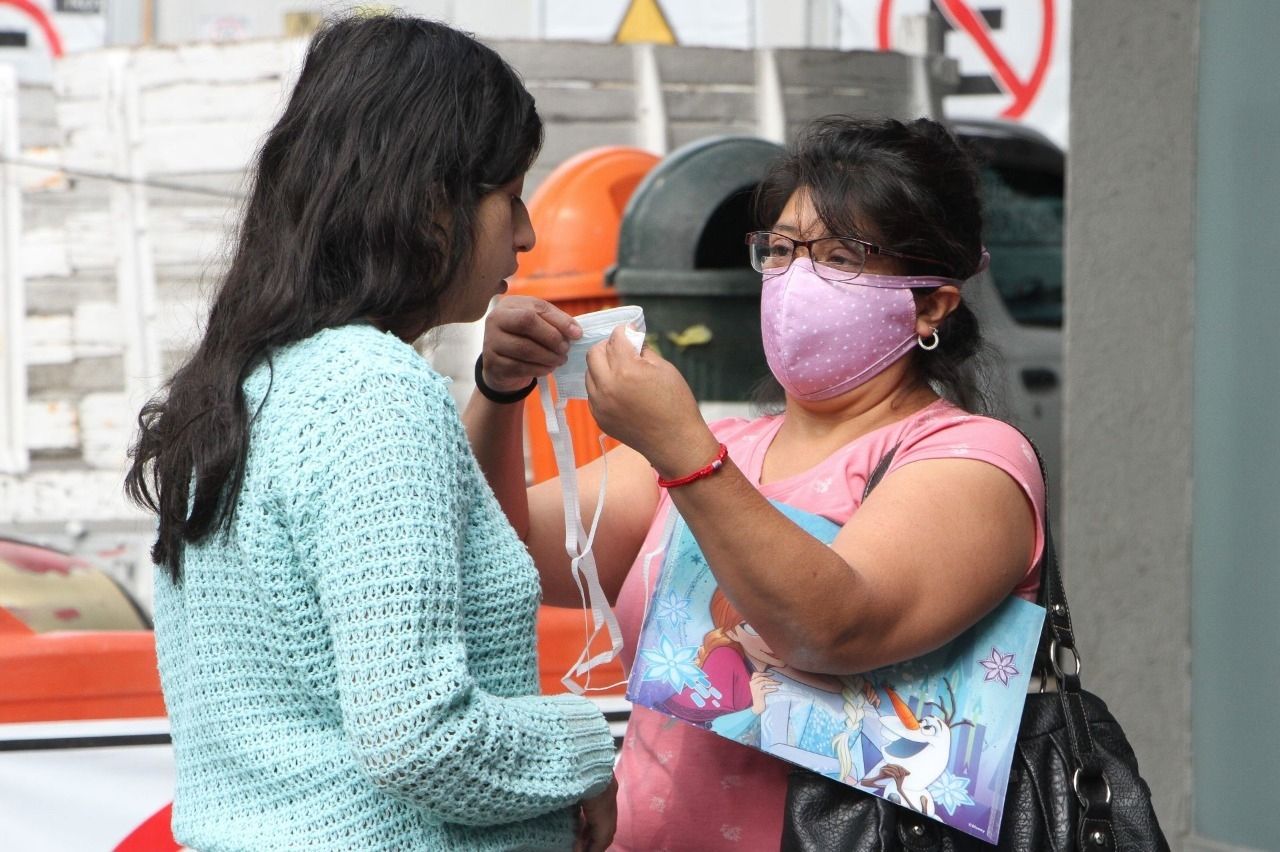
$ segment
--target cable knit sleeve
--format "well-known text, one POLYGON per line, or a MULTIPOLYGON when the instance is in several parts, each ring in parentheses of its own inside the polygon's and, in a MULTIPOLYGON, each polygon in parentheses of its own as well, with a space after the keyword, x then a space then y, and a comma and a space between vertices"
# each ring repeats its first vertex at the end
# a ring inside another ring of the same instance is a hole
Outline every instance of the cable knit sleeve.
POLYGON ((376 787, 423 810, 431 820, 468 825, 490 825, 530 818, 562 808, 602 790, 612 772, 613 746, 606 722, 592 703, 576 696, 502 697, 480 689, 468 665, 468 650, 462 623, 462 545, 475 488, 468 478, 472 465, 455 410, 441 382, 424 370, 401 369, 364 375, 323 403, 333 421, 306 451, 310 496, 298 505, 309 517, 301 526, 334 654, 343 727, 364 772, 376 787))

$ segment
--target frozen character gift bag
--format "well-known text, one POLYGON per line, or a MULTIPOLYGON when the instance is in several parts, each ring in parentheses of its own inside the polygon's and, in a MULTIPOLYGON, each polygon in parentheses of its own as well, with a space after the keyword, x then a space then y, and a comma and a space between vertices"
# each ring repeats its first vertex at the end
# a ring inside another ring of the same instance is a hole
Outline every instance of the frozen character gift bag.
MULTIPOLYGON (((861 674, 837 677, 802 672, 776 656, 719 590, 697 542, 674 510, 659 579, 649 604, 629 682, 628 697, 632 701, 879 796, 993 843, 997 841, 1014 747, 1044 615, 1042 607, 1012 596, 954 641, 922 657, 861 674)), ((840 527, 824 518, 775 502, 789 518, 823 542, 832 542, 840 527)))

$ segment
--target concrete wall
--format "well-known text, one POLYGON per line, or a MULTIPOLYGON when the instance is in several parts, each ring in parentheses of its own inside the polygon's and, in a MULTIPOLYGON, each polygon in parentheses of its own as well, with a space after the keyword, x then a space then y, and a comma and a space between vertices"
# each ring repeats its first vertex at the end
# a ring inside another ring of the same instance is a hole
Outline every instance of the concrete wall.
MULTIPOLYGON (((142 39, 144 9, 152 9, 151 43, 255 39, 299 35, 325 12, 360 6, 368 8, 394 7, 412 14, 441 19, 485 39, 612 42, 631 0, 399 0, 393 3, 365 3, 354 0, 113 0, 105 5, 108 45, 138 44, 142 39)), ((958 62, 963 79, 960 89, 946 99, 948 117, 1012 120, 1042 132, 1066 148, 1071 0, 1040 3, 1029 0, 993 0, 980 4, 985 19, 984 45, 960 23, 948 27, 939 51, 958 62), (998 72, 987 47, 993 43, 1002 64, 998 72), (1048 64, 1037 73, 1042 57, 1048 64)), ((685 46, 743 48, 805 48, 863 50, 881 47, 881 12, 885 12, 885 41, 892 50, 909 50, 919 16, 933 6, 940 20, 956 17, 940 10, 958 6, 933 0, 672 0, 659 3, 678 44, 685 46)))
POLYGON ((1195 824, 1197 835, 1215 843, 1274 850, 1280 842, 1280 815, 1273 778, 1280 763, 1280 740, 1263 732, 1280 704, 1280 624, 1275 615, 1280 596, 1280 492, 1275 485, 1280 466, 1280 407, 1272 345, 1280 303, 1276 272, 1280 267, 1280 153, 1274 141, 1280 137, 1280 61, 1275 50, 1280 37, 1280 5, 1268 0, 1204 0, 1201 18, 1195 344, 1195 464, 1192 634, 1195 824))
POLYGON ((1067 182, 1065 366, 1065 576, 1080 638, 1086 687, 1102 695, 1130 735, 1167 834, 1175 841, 1190 828, 1190 607, 1192 428, 1192 322, 1195 219, 1196 63, 1199 0, 1144 0, 1122 3, 1076 0, 1072 19, 1071 155, 1067 182))

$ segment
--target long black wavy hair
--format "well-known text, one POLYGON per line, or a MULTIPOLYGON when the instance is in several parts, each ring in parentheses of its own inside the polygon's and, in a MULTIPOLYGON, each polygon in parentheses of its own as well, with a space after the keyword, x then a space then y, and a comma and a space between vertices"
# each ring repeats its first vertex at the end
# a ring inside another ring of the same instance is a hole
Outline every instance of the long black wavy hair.
POLYGON ((125 489, 130 499, 158 515, 159 527, 151 558, 180 581, 184 547, 230 525, 243 480, 251 419, 240 384, 274 349, 325 329, 367 319, 409 341, 438 324, 472 258, 477 203, 486 193, 526 173, 540 150, 543 128, 532 99, 514 70, 489 48, 445 25, 401 15, 341 18, 326 23, 311 41, 301 74, 283 114, 262 144, 228 271, 215 296, 202 341, 159 394, 142 408, 125 489))
MULTIPOLYGON (((983 218, 978 173, 970 155, 942 124, 923 118, 906 123, 892 120, 829 116, 811 122, 781 158, 772 165, 757 190, 756 204, 759 221, 773 224, 796 189, 807 188, 822 223, 834 234, 857 236, 907 254, 937 260, 941 266, 904 260, 906 275, 942 275, 964 280, 977 273, 981 261, 983 218)), ((976 315, 964 301, 937 327, 941 344, 934 350, 913 349, 915 375, 953 403, 971 412, 988 413, 995 406, 986 387, 984 357, 995 356, 983 339, 976 315)), ((770 378, 757 394, 759 403, 775 404, 780 388, 770 378)))

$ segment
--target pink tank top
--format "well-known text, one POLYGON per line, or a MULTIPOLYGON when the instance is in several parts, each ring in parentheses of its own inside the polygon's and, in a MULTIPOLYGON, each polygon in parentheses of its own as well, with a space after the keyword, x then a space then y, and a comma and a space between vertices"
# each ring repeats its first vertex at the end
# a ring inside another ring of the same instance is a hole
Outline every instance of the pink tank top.
MULTIPOLYGON (((634 707, 616 770, 619 782, 619 827, 612 849, 627 852, 658 852, 777 849, 780 840, 786 780, 791 765, 755 750, 641 707, 634 707)), ((909 417, 861 436, 806 472, 759 486, 764 454, 783 422, 782 416, 717 421, 710 428, 727 447, 735 463, 766 497, 815 513, 843 526, 858 508, 867 478, 890 448, 899 447, 888 472, 918 460, 961 457, 982 460, 1008 473, 1025 492, 1036 519, 1036 548, 1026 573, 1013 593, 1034 601, 1039 583, 1038 563, 1043 546, 1044 484, 1035 454, 1019 432, 1004 422, 968 414, 941 399, 909 417)), ((615 608, 624 637, 623 664, 629 671, 642 623, 645 605, 661 567, 661 539, 670 503, 664 492, 644 544, 620 592, 615 608)))

